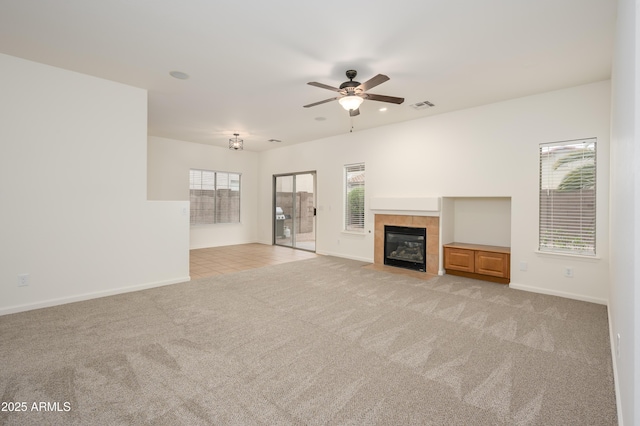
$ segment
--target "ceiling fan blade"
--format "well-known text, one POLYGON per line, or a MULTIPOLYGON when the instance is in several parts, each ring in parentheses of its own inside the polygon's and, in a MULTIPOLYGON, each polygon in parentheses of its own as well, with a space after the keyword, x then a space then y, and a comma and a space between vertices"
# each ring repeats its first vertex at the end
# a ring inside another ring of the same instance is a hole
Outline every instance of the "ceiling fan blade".
POLYGON ((313 86, 330 90, 338 92, 340 92, 340 89, 322 83, 314 82, 309 82, 308 85, 312 85, 313 86))
POLYGON ((331 98, 327 99, 317 102, 309 104, 304 106, 304 108, 308 108, 311 107, 325 103, 339 99, 341 97, 333 97, 335 98, 331 98))
POLYGON ((349 111, 349 115, 352 117, 356 116, 360 114, 359 107, 358 109, 350 110, 349 111))
POLYGON ((379 74, 365 82, 361 84, 357 87, 365 91, 366 91, 376 86, 389 80, 390 79, 387 75, 379 74))
POLYGON ((402 104, 404 102, 404 98, 395 97, 382 95, 372 94, 366 93, 361 96, 363 97, 370 100, 385 102, 398 104, 402 104))

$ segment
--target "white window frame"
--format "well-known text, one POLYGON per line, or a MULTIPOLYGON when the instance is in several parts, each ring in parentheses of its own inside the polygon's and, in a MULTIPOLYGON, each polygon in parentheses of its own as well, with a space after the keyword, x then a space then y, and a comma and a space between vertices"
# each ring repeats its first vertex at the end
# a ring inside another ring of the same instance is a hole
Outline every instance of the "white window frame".
POLYGON ((241 173, 235 172, 228 172, 198 169, 190 169, 189 189, 191 210, 190 215, 190 225, 194 226, 227 223, 240 223, 241 189, 241 173), (231 198, 222 199, 223 190, 228 190, 231 192, 237 192, 237 200, 235 201, 231 198), (224 200, 236 204, 235 208, 232 206, 231 210, 225 209, 221 209, 220 205, 224 200), (209 200, 197 197, 206 197, 201 191, 210 191, 209 200))
POLYGON ((347 232, 360 233, 364 233, 365 225, 365 176, 365 163, 356 163, 344 166, 344 210, 343 230, 347 232), (357 208, 361 212, 353 211, 353 207, 350 201, 350 197, 353 190, 357 190, 362 187, 361 196, 357 197, 361 199, 361 207, 357 208), (353 181, 354 178, 360 180, 356 182, 353 181))
POLYGON ((539 251, 546 253, 592 256, 596 256, 596 210, 597 142, 596 137, 576 140, 540 144, 539 157, 540 172, 539 191, 539 251))

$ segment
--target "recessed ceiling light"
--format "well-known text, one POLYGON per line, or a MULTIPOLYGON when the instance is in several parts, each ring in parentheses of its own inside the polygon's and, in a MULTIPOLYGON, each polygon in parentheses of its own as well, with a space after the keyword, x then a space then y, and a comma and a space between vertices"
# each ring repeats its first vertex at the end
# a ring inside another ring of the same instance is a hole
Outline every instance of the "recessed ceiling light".
POLYGON ((379 109, 380 112, 384 112, 388 110, 387 109, 386 107, 383 107, 379 109))
POLYGON ((326 117, 316 117, 315 120, 318 121, 325 121, 326 119, 326 117))
POLYGON ((183 72, 179 71, 172 71, 168 73, 173 77, 177 79, 185 80, 189 78, 189 75, 183 72))

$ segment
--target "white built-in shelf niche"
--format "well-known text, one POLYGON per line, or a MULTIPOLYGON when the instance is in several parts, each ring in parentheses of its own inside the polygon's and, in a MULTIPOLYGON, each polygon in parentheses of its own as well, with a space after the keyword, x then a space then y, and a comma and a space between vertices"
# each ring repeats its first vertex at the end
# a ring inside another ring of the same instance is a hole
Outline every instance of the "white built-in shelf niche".
POLYGON ((443 197, 441 215, 441 235, 443 244, 454 242, 510 247, 511 243, 511 197, 443 197))

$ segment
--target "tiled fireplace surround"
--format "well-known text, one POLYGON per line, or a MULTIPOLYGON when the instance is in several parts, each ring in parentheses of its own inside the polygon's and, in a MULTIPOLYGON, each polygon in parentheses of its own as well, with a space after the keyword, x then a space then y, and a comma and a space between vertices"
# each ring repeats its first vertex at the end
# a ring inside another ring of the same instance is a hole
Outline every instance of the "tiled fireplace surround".
POLYGON ((426 272, 430 274, 438 274, 439 266, 439 234, 440 218, 437 216, 419 216, 388 214, 375 214, 374 245, 374 264, 384 265, 384 225, 422 228, 426 228, 427 239, 426 250, 426 255, 427 259, 426 266, 426 272))

